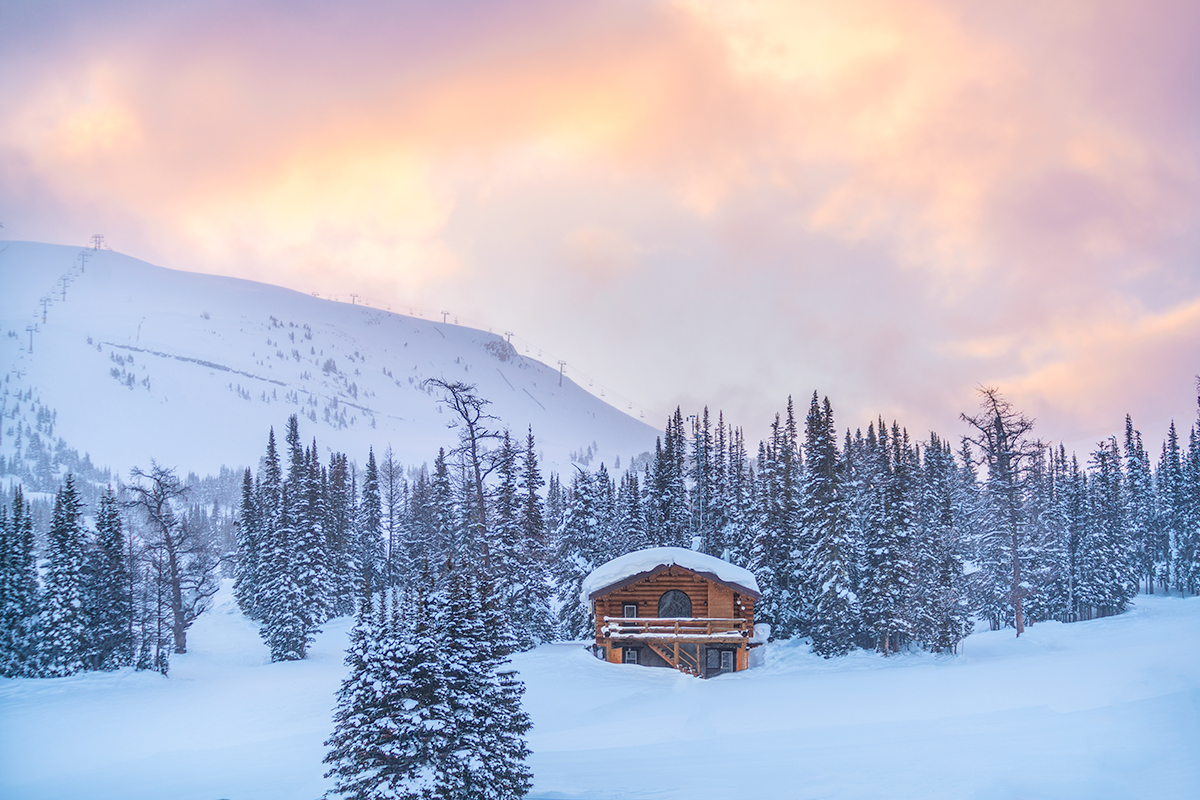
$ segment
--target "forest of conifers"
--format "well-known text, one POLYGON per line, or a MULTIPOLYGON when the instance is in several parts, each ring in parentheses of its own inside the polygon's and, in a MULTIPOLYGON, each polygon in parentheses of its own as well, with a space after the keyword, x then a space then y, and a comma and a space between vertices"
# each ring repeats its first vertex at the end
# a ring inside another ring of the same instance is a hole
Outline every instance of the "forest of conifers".
POLYGON ((487 403, 468 385, 436 382, 459 421, 457 443, 422 466, 396 464, 390 450, 369 452, 362 468, 339 452, 322 464, 316 442, 304 445, 296 416, 287 421, 282 449, 269 430, 260 466, 246 471, 223 536, 219 517, 188 501, 189 485, 157 465, 103 495, 90 524, 73 480, 63 479, 45 535, 36 535, 29 505, 17 488, 0 513, 3 563, 0 578, 0 661, 5 675, 58 675, 130 665, 167 671, 170 652, 186 652, 186 630, 207 605, 223 576, 233 578, 240 607, 258 622, 275 661, 302 658, 320 624, 351 612, 368 591, 437 587, 466 572, 505 618, 518 647, 590 636, 592 623, 578 597, 581 580, 604 561, 635 549, 666 545, 696 548, 753 570, 762 592, 755 621, 771 624, 773 638, 805 637, 825 657, 869 647, 885 654, 912 647, 952 653, 978 620, 1017 630, 1046 619, 1068 622, 1121 612, 1139 591, 1200 592, 1200 422, 1181 435, 1173 423, 1152 459, 1132 419, 1083 458, 1035 439, 1033 424, 993 389, 980 390, 980 407, 962 417, 967 433, 956 443, 935 434, 918 441, 896 421, 838 430, 830 402, 815 394, 802 418, 789 402, 752 453, 742 431, 718 416, 672 414, 652 454, 616 471, 577 465, 571 475, 542 474, 533 430, 514 436, 486 413, 487 403))

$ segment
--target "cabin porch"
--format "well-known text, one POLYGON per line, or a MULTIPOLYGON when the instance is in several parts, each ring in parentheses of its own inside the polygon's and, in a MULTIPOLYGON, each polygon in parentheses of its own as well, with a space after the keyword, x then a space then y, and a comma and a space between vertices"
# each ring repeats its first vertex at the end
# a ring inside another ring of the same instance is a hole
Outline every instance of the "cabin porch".
POLYGON ((612 663, 634 663, 646 666, 668 666, 690 675, 708 677, 749 668, 748 644, 753 629, 749 621, 740 618, 672 618, 618 617, 605 616, 598 625, 597 638, 606 660, 612 663))

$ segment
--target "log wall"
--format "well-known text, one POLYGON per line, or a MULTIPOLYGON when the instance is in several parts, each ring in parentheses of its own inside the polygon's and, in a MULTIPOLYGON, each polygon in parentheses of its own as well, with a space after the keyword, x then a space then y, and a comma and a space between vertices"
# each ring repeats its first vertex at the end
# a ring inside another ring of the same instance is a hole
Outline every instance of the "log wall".
POLYGON ((725 618, 742 618, 753 624, 753 599, 735 592, 726 586, 712 582, 678 566, 674 566, 643 580, 601 596, 595 599, 595 619, 600 622, 604 616, 623 617, 623 606, 628 603, 638 603, 638 617, 658 617, 658 602, 662 595, 669 590, 677 589, 686 593, 692 601, 692 617, 725 618))

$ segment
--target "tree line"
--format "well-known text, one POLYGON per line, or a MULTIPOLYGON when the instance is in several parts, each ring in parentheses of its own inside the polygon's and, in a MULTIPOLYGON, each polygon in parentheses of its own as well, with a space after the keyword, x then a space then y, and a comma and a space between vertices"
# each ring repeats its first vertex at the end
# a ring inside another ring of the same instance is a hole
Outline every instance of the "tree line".
POLYGON ((172 471, 154 464, 149 471, 133 469, 130 483, 101 493, 92 526, 88 521, 73 474, 67 474, 54 496, 53 513, 42 548, 37 548, 31 504, 17 485, 10 503, 0 506, 0 672, 7 677, 63 677, 87 670, 112 670, 127 666, 167 673, 171 654, 187 652, 187 631, 216 593, 219 559, 212 517, 202 507, 186 504, 187 491, 172 471))
POLYGON ((451 563, 470 572, 506 616, 515 648, 590 636, 592 624, 577 596, 583 578, 603 561, 638 548, 665 545, 693 547, 753 570, 764 593, 756 612, 778 638, 807 637, 824 656, 862 647, 890 653, 909 646, 951 652, 977 619, 1018 630, 1042 620, 1076 621, 1120 612, 1138 590, 1200 593, 1200 424, 1181 434, 1173 422, 1154 459, 1130 418, 1122 435, 1101 440, 1085 460, 1033 438, 1033 424, 992 389, 982 390, 979 410, 962 416, 970 433, 955 444, 935 434, 916 442, 898 422, 873 421, 865 430, 838 429, 830 402, 814 393, 802 420, 790 400, 752 456, 742 430, 705 411, 686 419, 677 408, 647 459, 618 475, 576 466, 570 476, 543 475, 532 429, 518 441, 486 413, 487 403, 468 385, 437 382, 458 423, 458 443, 416 469, 370 450, 363 470, 341 452, 322 463, 316 442, 303 446, 296 417, 288 421, 282 456, 271 431, 259 469, 244 471, 234 546, 224 553, 205 509, 187 503, 186 491, 170 470, 135 471, 131 484, 103 497, 89 529, 71 477, 59 488, 43 548, 36 548, 29 505, 17 490, 0 511, 0 605, 4 675, 54 675, 133 664, 166 672, 170 653, 185 651, 187 629, 215 592, 217 574, 233 575, 239 605, 258 622, 274 659, 302 658, 320 625, 332 616, 352 614, 364 598, 387 588, 445 587, 451 563))

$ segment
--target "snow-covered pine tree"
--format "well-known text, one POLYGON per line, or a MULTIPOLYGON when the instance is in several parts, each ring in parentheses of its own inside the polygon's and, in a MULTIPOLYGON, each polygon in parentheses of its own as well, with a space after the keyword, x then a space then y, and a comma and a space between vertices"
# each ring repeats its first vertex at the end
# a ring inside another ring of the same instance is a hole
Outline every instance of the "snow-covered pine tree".
MULTIPOLYGON (((1183 582, 1191 593, 1200 592, 1200 417, 1189 432, 1189 443, 1183 478, 1185 504, 1183 514, 1185 536, 1180 569, 1184 576, 1183 582)), ((1200 377, 1197 381, 1198 398, 1197 403, 1200 408, 1200 377)))
POLYGON ((587 638, 593 634, 592 623, 585 608, 579 598, 583 580, 598 566, 616 555, 605 541, 599 518, 595 476, 578 466, 572 486, 570 504, 562 523, 555 534, 554 578, 560 605, 559 616, 559 632, 562 639, 569 640, 587 638))
POLYGON ((957 652, 958 643, 970 633, 970 612, 964 565, 967 553, 964 543, 959 536, 960 529, 956 515, 956 467, 950 446, 931 432, 921 472, 921 494, 918 509, 918 541, 913 558, 917 574, 915 595, 918 599, 912 613, 917 639, 934 652, 957 652))
POLYGON ((506 624, 498 609, 490 607, 471 571, 450 568, 443 603, 437 603, 434 612, 438 629, 450 635, 438 650, 449 713, 446 730, 450 743, 439 779, 443 796, 495 800, 524 797, 531 786, 531 775, 524 762, 529 752, 523 737, 530 727, 529 719, 520 708, 520 685, 510 673, 505 687, 497 673, 512 648, 506 624))
POLYGON ((614 549, 622 554, 649 547, 642 505, 641 491, 636 471, 630 470, 621 477, 617 490, 615 505, 614 536, 614 549))
POLYGON ((1156 473, 1156 484, 1158 507, 1158 526, 1166 545, 1166 561, 1160 567, 1160 582, 1164 589, 1174 589, 1181 592, 1188 592, 1187 574, 1191 556, 1190 539, 1188 528, 1189 505, 1183 457, 1175 424, 1173 419, 1169 426, 1156 473))
POLYGON ((1098 446, 1092 457, 1093 471, 1088 480, 1089 522, 1085 546, 1083 581, 1080 590, 1085 616, 1108 616, 1123 611, 1136 589, 1136 569, 1133 565, 1125 520, 1125 504, 1122 497, 1121 453, 1117 440, 1113 437, 1098 446))
POLYGON ((548 541, 542 503, 539 491, 544 482, 539 468, 534 435, 531 427, 527 434, 519 481, 520 566, 523 577, 523 594, 516 602, 513 613, 522 623, 517 632, 520 647, 525 648, 553 639, 552 587, 548 567, 548 541))
POLYGON ((455 493, 444 449, 439 448, 431 478, 431 486, 429 512, 430 520, 430 556, 432 563, 460 562, 469 560, 470 553, 464 524, 455 500, 455 493))
MULTIPOLYGON (((711 487, 707 494, 704 515, 707 538, 706 552, 720 558, 730 548, 726 538, 729 521, 729 515, 733 505, 731 501, 728 474, 728 454, 730 439, 724 420, 723 412, 719 411, 717 423, 714 430, 710 463, 710 481, 711 487)), ((707 420, 707 407, 704 415, 707 420)))
POLYGON ((690 416, 692 425, 691 450, 687 471, 692 490, 688 493, 690 529, 690 540, 698 538, 701 552, 720 556, 720 551, 714 541, 717 519, 711 515, 715 505, 714 456, 714 444, 707 405, 699 419, 690 416))
POLYGON ((743 431, 739 428, 733 429, 726 467, 727 485, 727 499, 725 515, 725 526, 721 535, 725 548, 721 555, 723 559, 742 567, 748 564, 757 532, 756 514, 754 509, 755 485, 754 471, 748 462, 743 431))
MULTIPOLYGON (((481 578, 491 586, 491 593, 511 610, 524 594, 524 579, 522 575, 522 534, 519 513, 520 502, 518 496, 519 454, 507 428, 503 433, 498 446, 492 453, 492 471, 498 479, 491 493, 491 509, 488 514, 489 526, 487 533, 490 555, 490 570, 481 578)), ((519 631, 524 628, 525 620, 514 619, 513 623, 519 631)))
POLYGON ((30 677, 36 674, 38 657, 37 648, 37 625, 40 613, 37 568, 34 546, 33 520, 29 504, 24 498, 21 487, 17 486, 14 491, 10 516, 0 507, 0 675, 7 677, 30 677))
POLYGON ((251 471, 248 467, 243 476, 241 503, 237 520, 237 557, 234 587, 234 596, 240 608, 251 619, 261 619, 258 596, 261 578, 261 552, 263 545, 263 524, 259 510, 260 487, 255 484, 251 471))
POLYGON ((847 653, 852 647, 859 625, 859 608, 851 577, 853 550, 843 519, 838 469, 839 457, 831 405, 827 397, 822 408, 814 391, 806 423, 806 468, 804 477, 801 524, 804 531, 803 540, 810 543, 801 571, 796 577, 798 581, 807 584, 807 625, 814 652, 827 658, 847 653))
POLYGON ((799 533, 800 494, 803 466, 798 444, 793 402, 789 396, 785 423, 777 415, 772 425, 770 443, 760 443, 757 509, 757 529, 750 558, 750 568, 755 574, 763 595, 756 607, 756 617, 772 625, 772 635, 777 638, 788 638, 800 631, 801 587, 795 577, 798 571, 797 561, 803 554, 799 533))
POLYGON ((39 628, 40 638, 40 674, 46 677, 61 677, 75 674, 86 668, 87 644, 87 622, 84 609, 85 595, 83 577, 85 536, 81 522, 81 504, 72 475, 68 474, 55 497, 53 516, 47 542, 47 556, 43 613, 39 628))
POLYGON ((914 566, 911 552, 915 511, 913 497, 915 481, 914 454, 905 431, 893 422, 890 441, 884 435, 885 429, 881 419, 877 472, 880 477, 880 498, 882 502, 878 527, 868 533, 869 538, 865 546, 865 568, 862 598, 864 624, 872 633, 877 649, 885 654, 896 651, 914 635, 913 622, 908 613, 914 578, 914 566))
POLYGON ((315 625, 321 625, 333 615, 336 587, 331 568, 326 529, 328 514, 326 503, 326 476, 319 459, 315 438, 310 448, 305 448, 303 455, 304 467, 297 485, 297 536, 293 563, 297 571, 297 577, 307 614, 315 625))
POLYGON ((381 577, 383 568, 382 533, 382 508, 378 477, 378 471, 373 449, 369 449, 367 464, 364 473, 361 496, 355 519, 355 560, 358 571, 356 582, 360 588, 359 597, 370 594, 382 587, 381 577))
POLYGON ((332 612, 335 616, 344 616, 354 613, 355 600, 361 591, 361 569, 355 546, 354 522, 355 518, 354 487, 347 456, 343 453, 332 453, 327 475, 326 522, 324 526, 325 546, 333 589, 332 612))
POLYGON ((93 670, 112 670, 134 664, 132 575, 116 496, 111 487, 102 494, 96 524, 95 544, 87 550, 85 557, 85 603, 87 627, 87 668, 93 670))
POLYGON ((427 800, 448 795, 439 793, 449 785, 442 777, 442 763, 452 744, 447 726, 446 689, 439 661, 439 643, 424 595, 407 594, 404 605, 414 607, 412 616, 405 618, 395 602, 389 615, 384 592, 380 592, 377 612, 373 607, 371 594, 364 594, 345 663, 351 671, 342 683, 334 716, 335 729, 326 744, 324 763, 331 765, 325 777, 335 779, 335 788, 327 795, 338 795, 355 800, 427 800))
POLYGON ((1154 526, 1154 488, 1150 462, 1143 443, 1141 432, 1134 427, 1131 416, 1127 414, 1125 428, 1125 478, 1124 497, 1126 504, 1126 518, 1139 584, 1143 584, 1147 593, 1153 593, 1159 555, 1157 538, 1154 526))
POLYGON ((657 546, 690 547, 690 523, 686 482, 686 436, 681 411, 678 407, 668 420, 663 439, 657 442, 651 477, 644 486, 647 493, 645 508, 653 542, 657 546))
POLYGON ((524 737, 532 726, 531 718, 520 708, 524 687, 515 669, 511 667, 507 654, 513 652, 517 643, 512 637, 505 606, 484 591, 479 598, 483 634, 476 671, 480 683, 481 713, 474 721, 475 740, 473 758, 477 763, 478 782, 487 788, 480 796, 486 800, 506 800, 524 797, 532 786, 532 774, 525 762, 530 752, 524 737))
POLYGON ((1025 536, 1027 543, 1023 556, 1022 572, 1025 578, 1024 605, 1026 623, 1030 624, 1052 618, 1051 602, 1047 594, 1051 594, 1061 538, 1057 525, 1058 521, 1054 499, 1055 488, 1053 470, 1047 459, 1047 448, 1040 447, 1026 462, 1022 510, 1025 520, 1025 536))

